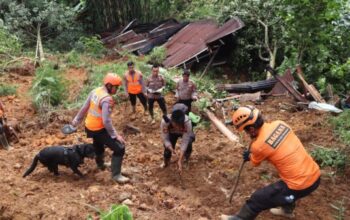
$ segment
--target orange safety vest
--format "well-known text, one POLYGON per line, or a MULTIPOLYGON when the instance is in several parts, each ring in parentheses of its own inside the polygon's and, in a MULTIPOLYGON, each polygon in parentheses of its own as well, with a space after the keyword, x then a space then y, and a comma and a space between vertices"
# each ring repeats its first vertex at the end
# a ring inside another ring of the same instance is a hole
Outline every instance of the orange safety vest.
POLYGON ((141 72, 137 71, 136 70, 133 76, 131 76, 127 71, 126 76, 128 91, 128 93, 133 94, 138 94, 142 92, 142 86, 139 81, 142 75, 141 72))
MULTIPOLYGON (((87 129, 94 131, 100 130, 104 128, 102 117, 102 113, 101 102, 106 97, 110 96, 104 87, 99 87, 93 91, 91 95, 89 108, 87 116, 85 120, 85 125, 87 129)), ((112 108, 113 107, 113 103, 111 103, 112 108)))
POLYGON ((251 156, 250 158, 253 165, 257 166, 265 159, 272 163, 278 171, 281 179, 287 184, 290 189, 297 190, 302 190, 311 186, 320 176, 320 169, 318 165, 308 153, 307 153, 299 139, 288 125, 282 121, 275 121, 271 123, 266 123, 260 128, 258 136, 253 142, 251 146, 251 156))

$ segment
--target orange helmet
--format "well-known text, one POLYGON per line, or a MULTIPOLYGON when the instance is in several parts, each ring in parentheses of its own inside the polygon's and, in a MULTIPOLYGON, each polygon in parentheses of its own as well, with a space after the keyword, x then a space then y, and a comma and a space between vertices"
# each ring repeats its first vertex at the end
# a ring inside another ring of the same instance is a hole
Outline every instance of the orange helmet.
POLYGON ((106 84, 110 83, 112 85, 116 86, 120 86, 122 83, 122 79, 117 75, 113 73, 107 73, 106 77, 105 75, 103 82, 105 86, 106 84))
POLYGON ((245 127, 249 125, 253 125, 256 121, 260 112, 259 111, 259 110, 251 106, 248 106, 244 107, 239 107, 232 115, 232 121, 236 128, 237 129, 241 132, 242 132, 245 127))

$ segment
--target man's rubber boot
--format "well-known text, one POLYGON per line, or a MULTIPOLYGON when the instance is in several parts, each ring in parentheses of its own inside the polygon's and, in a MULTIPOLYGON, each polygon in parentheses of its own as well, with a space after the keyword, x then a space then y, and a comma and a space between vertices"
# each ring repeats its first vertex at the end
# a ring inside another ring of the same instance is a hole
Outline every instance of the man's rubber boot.
POLYGON ((9 150, 11 146, 9 144, 5 135, 5 133, 1 133, 0 136, 0 143, 3 147, 4 149, 9 150))
POLYGON ((270 211, 273 215, 286 217, 289 218, 294 218, 295 216, 292 210, 288 210, 282 207, 278 207, 276 208, 271 208, 270 211))
POLYGON ((132 113, 136 113, 136 105, 134 106, 132 106, 132 113))
POLYGON ((222 215, 221 215, 220 219, 223 220, 242 220, 242 219, 236 216, 222 215))
POLYGON ((98 169, 102 170, 102 171, 106 169, 107 166, 105 165, 104 160, 104 154, 100 155, 96 155, 95 157, 95 161, 98 169))
POLYGON ((160 167, 163 168, 165 168, 169 166, 170 162, 170 158, 164 158, 164 160, 160 167))
POLYGON ((123 158, 119 156, 114 156, 113 154, 112 159, 111 167, 112 175, 112 179, 117 182, 123 184, 129 182, 130 179, 126 177, 121 174, 121 170, 122 162, 123 158))
POLYGON ((221 218, 221 220, 254 220, 256 218, 257 214, 258 213, 253 212, 246 204, 240 209, 239 213, 233 216, 222 215, 221 218))

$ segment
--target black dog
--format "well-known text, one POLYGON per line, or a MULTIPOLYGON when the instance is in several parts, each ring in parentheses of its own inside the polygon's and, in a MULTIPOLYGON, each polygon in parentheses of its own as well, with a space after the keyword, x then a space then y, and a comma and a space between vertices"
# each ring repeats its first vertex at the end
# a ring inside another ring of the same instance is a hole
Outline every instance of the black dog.
POLYGON ((73 171, 75 173, 82 177, 83 175, 78 169, 80 164, 84 163, 84 157, 94 158, 95 154, 94 148, 92 144, 81 144, 79 145, 73 145, 73 147, 54 146, 45 148, 40 151, 34 158, 32 163, 29 169, 24 173, 23 178, 27 176, 34 171, 39 160, 43 165, 47 167, 49 171, 54 173, 55 175, 59 175, 58 169, 58 165, 64 165, 71 168, 73 171))

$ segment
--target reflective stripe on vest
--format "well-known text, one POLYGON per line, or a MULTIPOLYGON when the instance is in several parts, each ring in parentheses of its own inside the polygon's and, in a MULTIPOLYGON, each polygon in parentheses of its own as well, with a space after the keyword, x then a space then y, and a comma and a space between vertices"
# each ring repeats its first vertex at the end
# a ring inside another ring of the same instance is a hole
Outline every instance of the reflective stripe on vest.
POLYGON ((139 81, 140 79, 140 75, 142 75, 138 72, 135 72, 135 75, 134 73, 133 78, 128 72, 126 79, 127 79, 128 87, 128 93, 133 94, 138 94, 142 92, 142 86, 139 81))
POLYGON ((317 164, 307 152, 299 139, 288 125, 282 121, 275 121, 270 123, 266 123, 260 128, 258 136, 251 146, 251 155, 250 160, 255 165, 259 165, 263 160, 267 160, 275 166, 281 178, 288 186, 288 188, 295 190, 302 190, 311 186, 320 177, 320 170, 317 164))
POLYGON ((90 99, 90 103, 88 113, 85 122, 85 126, 90 130, 95 131, 100 130, 104 128, 102 117, 102 109, 100 105, 101 100, 106 97, 111 96, 105 91, 106 90, 102 87, 95 89, 92 94, 90 99))

